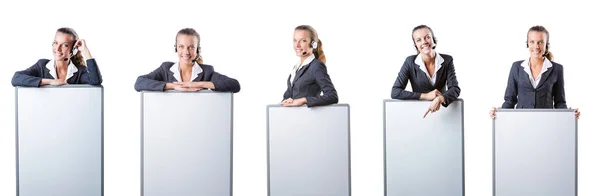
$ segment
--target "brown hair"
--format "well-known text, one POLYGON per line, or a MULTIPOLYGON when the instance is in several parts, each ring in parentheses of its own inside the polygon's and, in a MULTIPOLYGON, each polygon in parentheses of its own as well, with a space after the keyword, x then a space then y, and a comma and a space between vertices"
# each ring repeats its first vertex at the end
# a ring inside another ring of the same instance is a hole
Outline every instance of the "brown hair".
MULTIPOLYGON (((76 43, 79 39, 79 37, 77 33, 71 28, 65 27, 57 29, 57 34, 58 32, 72 36, 73 42, 71 45, 71 53, 73 52, 75 48, 74 48, 76 43)), ((71 58, 73 64, 78 65, 85 65, 85 62, 81 53, 80 51, 71 58)))
MULTIPOLYGON (((181 29, 177 34, 175 41, 177 42, 177 37, 180 35, 186 35, 195 36, 198 40, 198 44, 196 52, 197 56, 195 60, 198 64, 203 64, 203 60, 200 54, 200 35, 192 28, 183 28, 185 29, 181 29)), ((175 51, 177 51, 177 43, 175 43, 175 51)))
MULTIPOLYGON (((530 38, 528 37, 529 33, 529 32, 533 31, 545 33, 547 37, 546 44, 545 53, 542 55, 552 61, 554 58, 553 59, 553 55, 549 50, 549 33, 547 29, 545 27, 541 26, 532 26, 528 31, 527 36, 527 40, 530 38)), ((528 43, 528 40, 527 42, 527 47, 529 47, 528 43)))
POLYGON ((318 37, 318 35, 315 29, 308 25, 300 25, 295 28, 295 30, 305 30, 309 32, 310 33, 311 41, 311 46, 312 48, 312 43, 314 40, 317 44, 317 47, 315 48, 313 52, 315 56, 315 58, 319 59, 321 62, 326 63, 326 59, 325 55, 323 51, 322 44, 321 40, 318 37))

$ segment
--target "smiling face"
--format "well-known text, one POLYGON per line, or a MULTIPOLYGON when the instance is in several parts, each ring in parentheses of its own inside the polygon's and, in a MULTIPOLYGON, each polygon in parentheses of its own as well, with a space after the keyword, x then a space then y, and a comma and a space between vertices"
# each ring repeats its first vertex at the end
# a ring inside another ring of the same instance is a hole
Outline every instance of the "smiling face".
POLYGON ((197 37, 192 35, 189 35, 181 34, 177 36, 176 47, 179 60, 179 62, 190 63, 197 58, 198 53, 197 55, 198 41, 199 41, 197 37))
POLYGON ((310 32, 306 30, 295 30, 294 32, 293 43, 293 47, 295 51, 296 55, 296 56, 301 57, 303 56, 312 54, 313 50, 311 44, 312 39, 311 38, 310 32))
POLYGON ((58 32, 57 32, 54 39, 52 46, 53 46, 53 55, 55 59, 62 59, 69 58, 70 55, 75 41, 73 37, 73 36, 64 33, 58 32))
POLYGON ((528 37, 527 44, 530 55, 530 57, 538 58, 542 58, 546 52, 547 46, 548 36, 546 33, 538 31, 529 31, 528 33, 528 37))
POLYGON ((435 46, 435 45, 431 31, 427 28, 422 28, 415 30, 413 33, 413 42, 419 53, 424 54, 428 54, 432 53, 435 46))

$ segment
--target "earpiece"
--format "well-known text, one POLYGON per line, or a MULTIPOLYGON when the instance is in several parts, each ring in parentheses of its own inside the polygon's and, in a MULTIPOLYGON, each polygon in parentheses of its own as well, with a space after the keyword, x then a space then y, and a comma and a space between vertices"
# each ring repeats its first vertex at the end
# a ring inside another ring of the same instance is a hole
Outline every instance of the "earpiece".
POLYGON ((76 45, 78 40, 75 40, 73 45, 72 48, 70 56, 68 58, 64 58, 63 61, 66 61, 73 58, 79 51, 80 50, 78 50, 76 45))
POLYGON ((312 41, 311 43, 311 47, 314 49, 316 49, 318 47, 318 43, 316 41, 312 41))

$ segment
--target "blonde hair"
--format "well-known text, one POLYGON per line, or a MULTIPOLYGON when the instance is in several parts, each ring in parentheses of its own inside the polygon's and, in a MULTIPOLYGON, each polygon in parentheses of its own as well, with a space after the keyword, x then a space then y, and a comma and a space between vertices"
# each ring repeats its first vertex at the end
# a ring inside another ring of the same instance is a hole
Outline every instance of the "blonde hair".
POLYGON ((300 25, 295 28, 295 30, 305 30, 309 32, 310 34, 311 40, 311 44, 313 40, 314 41, 317 43, 317 47, 315 48, 313 52, 315 56, 315 58, 319 59, 321 62, 326 63, 326 59, 325 55, 323 51, 322 44, 321 40, 318 37, 318 35, 315 29, 308 25, 300 25))

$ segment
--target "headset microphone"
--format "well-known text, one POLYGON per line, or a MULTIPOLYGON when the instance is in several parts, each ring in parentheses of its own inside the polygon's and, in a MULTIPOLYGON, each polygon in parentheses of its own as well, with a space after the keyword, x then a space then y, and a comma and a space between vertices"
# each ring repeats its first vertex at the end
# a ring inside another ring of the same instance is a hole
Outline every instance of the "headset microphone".
POLYGON ((304 56, 308 53, 306 51, 301 54, 304 56))
POLYGON ((63 61, 67 61, 75 56, 79 51, 76 47, 77 47, 76 44, 78 40, 75 40, 75 42, 73 46, 73 48, 69 57, 68 58, 64 58, 63 61))

